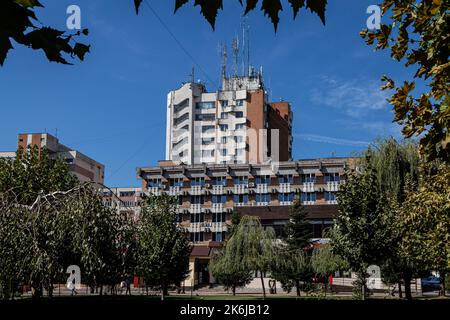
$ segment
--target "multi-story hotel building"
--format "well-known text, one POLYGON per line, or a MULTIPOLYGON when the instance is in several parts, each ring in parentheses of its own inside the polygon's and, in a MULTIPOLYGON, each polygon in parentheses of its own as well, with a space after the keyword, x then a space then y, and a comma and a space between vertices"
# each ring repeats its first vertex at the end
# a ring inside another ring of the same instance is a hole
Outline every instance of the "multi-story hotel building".
MULTIPOLYGON (((104 180, 104 165, 81 153, 60 143, 56 137, 47 133, 26 133, 18 135, 18 147, 26 148, 36 146, 40 149, 45 147, 48 152, 50 157, 53 158, 59 157, 68 163, 70 170, 81 182, 90 181, 103 184, 104 180)), ((0 152, 0 157, 9 158, 13 158, 16 156, 15 152, 0 152)))
POLYGON ((286 102, 270 103, 263 83, 262 74, 251 69, 250 75, 242 76, 223 77, 221 90, 217 92, 208 92, 202 83, 188 82, 178 89, 170 92, 167 99, 166 159, 181 162, 187 164, 212 163, 220 164, 227 163, 266 163, 270 161, 289 161, 292 157, 292 115, 290 103, 286 102))
POLYGON ((178 222, 194 245, 191 255, 191 275, 187 280, 190 286, 212 282, 207 266, 211 248, 218 246, 227 238, 227 233, 231 224, 231 215, 235 209, 240 215, 258 216, 264 226, 273 227, 279 236, 289 220, 289 210, 295 199, 299 199, 308 211, 308 217, 314 237, 318 238, 322 237, 323 230, 331 225, 337 212, 336 193, 339 189, 345 168, 354 165, 354 158, 325 158, 311 160, 289 161, 266 164, 198 164, 190 165, 175 163, 171 161, 161 161, 158 166, 138 168, 138 175, 142 180, 142 190, 146 193, 158 194, 165 193, 179 198, 178 213, 178 222))

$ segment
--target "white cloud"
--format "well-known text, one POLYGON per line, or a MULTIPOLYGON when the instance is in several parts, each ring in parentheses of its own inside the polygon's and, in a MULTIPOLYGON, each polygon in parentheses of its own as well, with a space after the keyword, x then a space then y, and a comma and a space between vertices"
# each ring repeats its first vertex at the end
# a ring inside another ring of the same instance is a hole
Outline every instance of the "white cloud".
POLYGON ((294 137, 299 139, 302 140, 316 142, 331 144, 337 145, 352 146, 361 146, 365 147, 369 145, 371 143, 367 141, 354 140, 337 138, 313 134, 294 134, 294 137))
POLYGON ((387 101, 389 94, 380 90, 380 83, 373 80, 364 79, 342 80, 333 77, 321 76, 320 79, 322 82, 320 89, 314 89, 311 94, 311 100, 315 105, 326 106, 336 108, 353 118, 362 118, 370 112, 382 110, 386 110, 389 105, 387 101))

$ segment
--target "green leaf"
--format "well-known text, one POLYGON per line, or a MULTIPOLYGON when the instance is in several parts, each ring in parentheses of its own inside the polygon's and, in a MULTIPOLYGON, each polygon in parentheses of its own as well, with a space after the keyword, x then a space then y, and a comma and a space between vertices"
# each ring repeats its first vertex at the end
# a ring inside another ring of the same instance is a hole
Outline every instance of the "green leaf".
POLYGON ((258 2, 258 0, 247 0, 246 3, 245 15, 249 13, 251 11, 255 9, 258 2))
POLYGON ((43 5, 37 0, 15 0, 15 2, 25 7, 43 7, 43 5))
POLYGON ((218 12, 219 9, 223 9, 222 0, 195 0, 194 6, 195 6, 199 5, 201 8, 201 12, 206 19, 210 24, 214 31, 215 27, 215 23, 218 12))
POLYGON ((73 49, 73 54, 75 54, 82 62, 84 59, 84 57, 86 53, 90 52, 90 45, 86 45, 81 43, 76 43, 73 49))
POLYGON ((327 4, 327 0, 307 0, 307 9, 308 7, 311 11, 312 12, 316 13, 320 18, 323 24, 325 25, 325 13, 327 4))
POLYGON ((264 14, 269 16, 274 26, 275 32, 277 31, 277 27, 279 22, 279 13, 282 9, 282 5, 280 1, 281 0, 263 0, 262 5, 262 9, 264 12, 264 14))

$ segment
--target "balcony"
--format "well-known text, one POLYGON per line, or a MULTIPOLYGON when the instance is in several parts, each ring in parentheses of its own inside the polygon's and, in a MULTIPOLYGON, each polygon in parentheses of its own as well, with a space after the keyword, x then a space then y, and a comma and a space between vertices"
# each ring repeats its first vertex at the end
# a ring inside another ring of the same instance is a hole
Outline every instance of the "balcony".
POLYGON ((211 225, 211 232, 220 232, 227 231, 227 227, 225 223, 221 222, 212 222, 211 225))
POLYGON ((168 192, 169 195, 172 196, 176 196, 181 194, 181 188, 178 186, 170 186, 168 192))
POLYGON ((283 206, 289 206, 293 204, 293 202, 291 201, 280 201, 280 205, 283 206))
POLYGON ((200 195, 204 194, 204 190, 202 186, 191 186, 190 190, 190 194, 193 195, 200 195))
POLYGON ((211 191, 212 194, 216 195, 225 194, 225 189, 223 185, 213 185, 211 191))
POLYGON ((221 203, 213 203, 211 209, 212 213, 220 213, 224 212, 224 205, 221 203))
POLYGON ((268 206, 269 204, 269 202, 256 202, 256 206, 268 206))
POLYGON ((191 204, 190 207, 190 213, 193 214, 201 213, 202 211, 202 205, 200 204, 191 204))
POLYGON ((265 194, 269 192, 268 189, 268 185, 266 184, 257 184, 256 187, 255 192, 259 194, 265 194))
POLYGON ((314 205, 315 203, 316 202, 311 200, 309 201, 302 201, 302 205, 314 205))
POLYGON ((302 188, 302 192, 314 192, 315 190, 315 183, 313 182, 304 182, 302 188))
POLYGON ((329 204, 337 204, 337 200, 327 200, 326 203, 329 204))
POLYGON ((236 194, 243 194, 248 193, 248 184, 243 184, 239 185, 235 185, 233 189, 233 193, 236 194))
POLYGON ((158 187, 149 187, 148 189, 149 193, 157 196, 161 195, 161 189, 158 187))
POLYGON ((326 185, 326 191, 331 191, 329 192, 338 191, 339 189, 339 181, 328 181, 326 185))
POLYGON ((280 183, 279 188, 279 192, 282 193, 288 193, 292 192, 291 185, 290 183, 280 183))

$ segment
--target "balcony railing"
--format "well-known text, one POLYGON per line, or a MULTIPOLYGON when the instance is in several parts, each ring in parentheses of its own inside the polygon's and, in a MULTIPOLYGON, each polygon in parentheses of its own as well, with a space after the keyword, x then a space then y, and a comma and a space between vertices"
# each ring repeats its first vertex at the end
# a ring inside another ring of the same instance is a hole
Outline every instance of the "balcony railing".
POLYGON ((214 213, 219 213, 224 212, 224 205, 221 203, 213 203, 212 206, 211 211, 214 213))
POLYGON ((302 188, 302 192, 314 192, 315 190, 314 191, 315 183, 313 182, 304 182, 302 188))
POLYGON ((291 201, 280 201, 280 205, 283 206, 289 206, 293 204, 293 202, 291 201))
POLYGON ((257 184, 256 187, 255 192, 258 193, 268 193, 268 185, 266 184, 257 184))
POLYGON ((148 189, 150 194, 156 195, 158 195, 156 196, 161 195, 161 189, 158 187, 149 187, 148 189))
POLYGON ((201 213, 202 211, 202 205, 200 204, 191 204, 190 207, 190 213, 192 214, 201 213))
POLYGON ((171 196, 175 196, 180 194, 181 192, 181 188, 178 186, 170 186, 168 192, 169 195, 171 196))
POLYGON ((326 185, 326 191, 338 191, 339 189, 339 181, 328 181, 326 185))
POLYGON ((248 184, 243 184, 239 185, 235 185, 233 189, 233 192, 236 194, 241 194, 248 193, 248 184))
POLYGON ((327 200, 326 203, 329 204, 337 204, 337 200, 327 200))
POLYGON ((314 205, 315 203, 315 201, 310 201, 312 200, 308 201, 302 201, 302 204, 305 205, 314 205))
POLYGON ((200 195, 204 193, 203 187, 201 186, 191 186, 190 193, 192 195, 200 195))
POLYGON ((279 188, 279 192, 282 193, 290 193, 291 191, 291 184, 289 183, 280 183, 279 188))
POLYGON ((223 185, 213 185, 211 191, 212 194, 223 194, 225 193, 225 189, 223 185))

